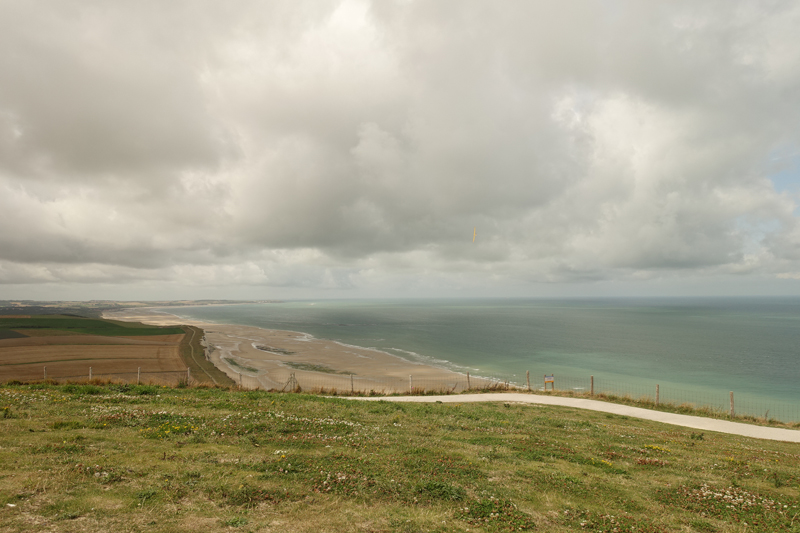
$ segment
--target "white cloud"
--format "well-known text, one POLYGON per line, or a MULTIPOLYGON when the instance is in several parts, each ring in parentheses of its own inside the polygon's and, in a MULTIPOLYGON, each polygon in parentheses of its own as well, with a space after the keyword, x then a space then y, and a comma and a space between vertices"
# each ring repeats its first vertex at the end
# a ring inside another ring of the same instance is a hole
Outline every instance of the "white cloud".
POLYGON ((798 199, 775 190, 769 178, 778 166, 774 156, 800 150, 796 96, 800 86, 800 43, 794 37, 800 13, 795 3, 703 2, 520 2, 498 5, 475 2, 372 2, 348 0, 321 2, 152 3, 6 2, 0 8, 0 278, 5 287, 97 287, 122 294, 168 286, 200 295, 207 286, 234 294, 317 291, 340 294, 535 294, 554 284, 569 293, 617 283, 623 293, 650 292, 689 279, 731 288, 729 275, 748 279, 753 287, 770 279, 790 280, 800 268, 800 231, 795 214, 798 199))

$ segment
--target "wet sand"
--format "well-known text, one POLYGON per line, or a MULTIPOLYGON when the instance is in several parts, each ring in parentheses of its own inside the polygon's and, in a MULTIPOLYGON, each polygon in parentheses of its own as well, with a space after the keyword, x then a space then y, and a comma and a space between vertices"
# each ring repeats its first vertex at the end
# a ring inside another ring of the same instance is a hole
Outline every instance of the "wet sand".
MULTIPOLYGON (((467 384, 467 377, 459 373, 407 360, 382 351, 348 345, 325 339, 318 339, 305 333, 237 325, 214 324, 180 318, 161 309, 146 309, 141 308, 103 313, 104 318, 116 320, 135 321, 156 325, 193 325, 204 330, 207 357, 231 378, 248 388, 280 389, 293 387, 292 374, 302 389, 326 388, 343 391, 408 392, 411 387, 429 390, 463 390, 467 384)), ((478 385, 477 380, 472 377, 472 386, 478 385)))

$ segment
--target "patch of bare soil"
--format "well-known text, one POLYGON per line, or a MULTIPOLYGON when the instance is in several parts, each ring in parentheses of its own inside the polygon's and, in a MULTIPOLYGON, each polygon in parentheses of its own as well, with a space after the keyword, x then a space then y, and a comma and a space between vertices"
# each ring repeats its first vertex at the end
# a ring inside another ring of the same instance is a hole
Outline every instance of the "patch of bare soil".
POLYGON ((180 355, 178 346, 138 345, 47 345, 43 346, 26 346, 0 347, 0 381, 40 379, 44 377, 44 366, 47 366, 47 378, 55 378, 88 375, 90 366, 95 377, 103 374, 136 373, 139 367, 144 372, 184 371, 186 367, 180 355))
POLYGON ((149 337, 145 339, 134 337, 113 337, 82 335, 43 337, 16 338, 10 339, 0 339, 0 349, 21 346, 42 346, 65 345, 139 345, 176 346, 180 343, 182 335, 157 336, 149 337))

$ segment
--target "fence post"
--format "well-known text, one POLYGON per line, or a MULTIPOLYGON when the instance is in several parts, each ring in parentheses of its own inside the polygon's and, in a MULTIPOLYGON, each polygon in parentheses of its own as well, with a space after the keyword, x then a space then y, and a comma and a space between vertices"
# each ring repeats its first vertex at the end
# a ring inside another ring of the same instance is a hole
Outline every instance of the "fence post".
POLYGON ((187 385, 188 385, 191 378, 190 373, 190 369, 191 368, 187 367, 187 385))
POLYGON ((353 374, 350 374, 351 388, 351 394, 355 393, 354 392, 354 381, 353 374))
POLYGON ((467 389, 469 390, 471 389, 470 378, 470 374, 471 373, 467 372, 467 389))
POLYGON ((592 374, 590 377, 590 396, 594 396, 594 377, 592 374))
POLYGON ((412 375, 409 375, 409 393, 413 393, 413 380, 412 375))
POLYGON ((140 381, 141 367, 138 367, 137 372, 137 385, 141 384, 140 383, 140 381))
POLYGON ((92 367, 89 367, 89 380, 92 380, 92 367))
POLYGON ((46 370, 46 366, 44 366, 44 378, 46 381, 47 377, 46 370))
POLYGON ((239 383, 241 389, 242 387, 242 375, 240 371, 239 373, 239 383))
POLYGON ((730 390, 730 416, 732 419, 735 415, 734 404, 734 392, 730 390))
POLYGON ((660 394, 660 388, 658 383, 656 386, 655 405, 657 407, 659 406, 660 394))
POLYGON ((530 375, 529 371, 526 371, 526 375, 527 389, 529 391, 531 390, 530 383, 530 375))

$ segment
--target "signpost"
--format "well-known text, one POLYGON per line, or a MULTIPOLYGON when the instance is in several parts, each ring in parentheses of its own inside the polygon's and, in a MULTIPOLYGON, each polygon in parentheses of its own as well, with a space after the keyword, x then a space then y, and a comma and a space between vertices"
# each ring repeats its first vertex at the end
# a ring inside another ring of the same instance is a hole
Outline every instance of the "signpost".
POLYGON ((554 375, 544 375, 544 387, 546 391, 547 389, 547 385, 549 382, 552 386, 552 390, 555 390, 555 386, 554 375))

